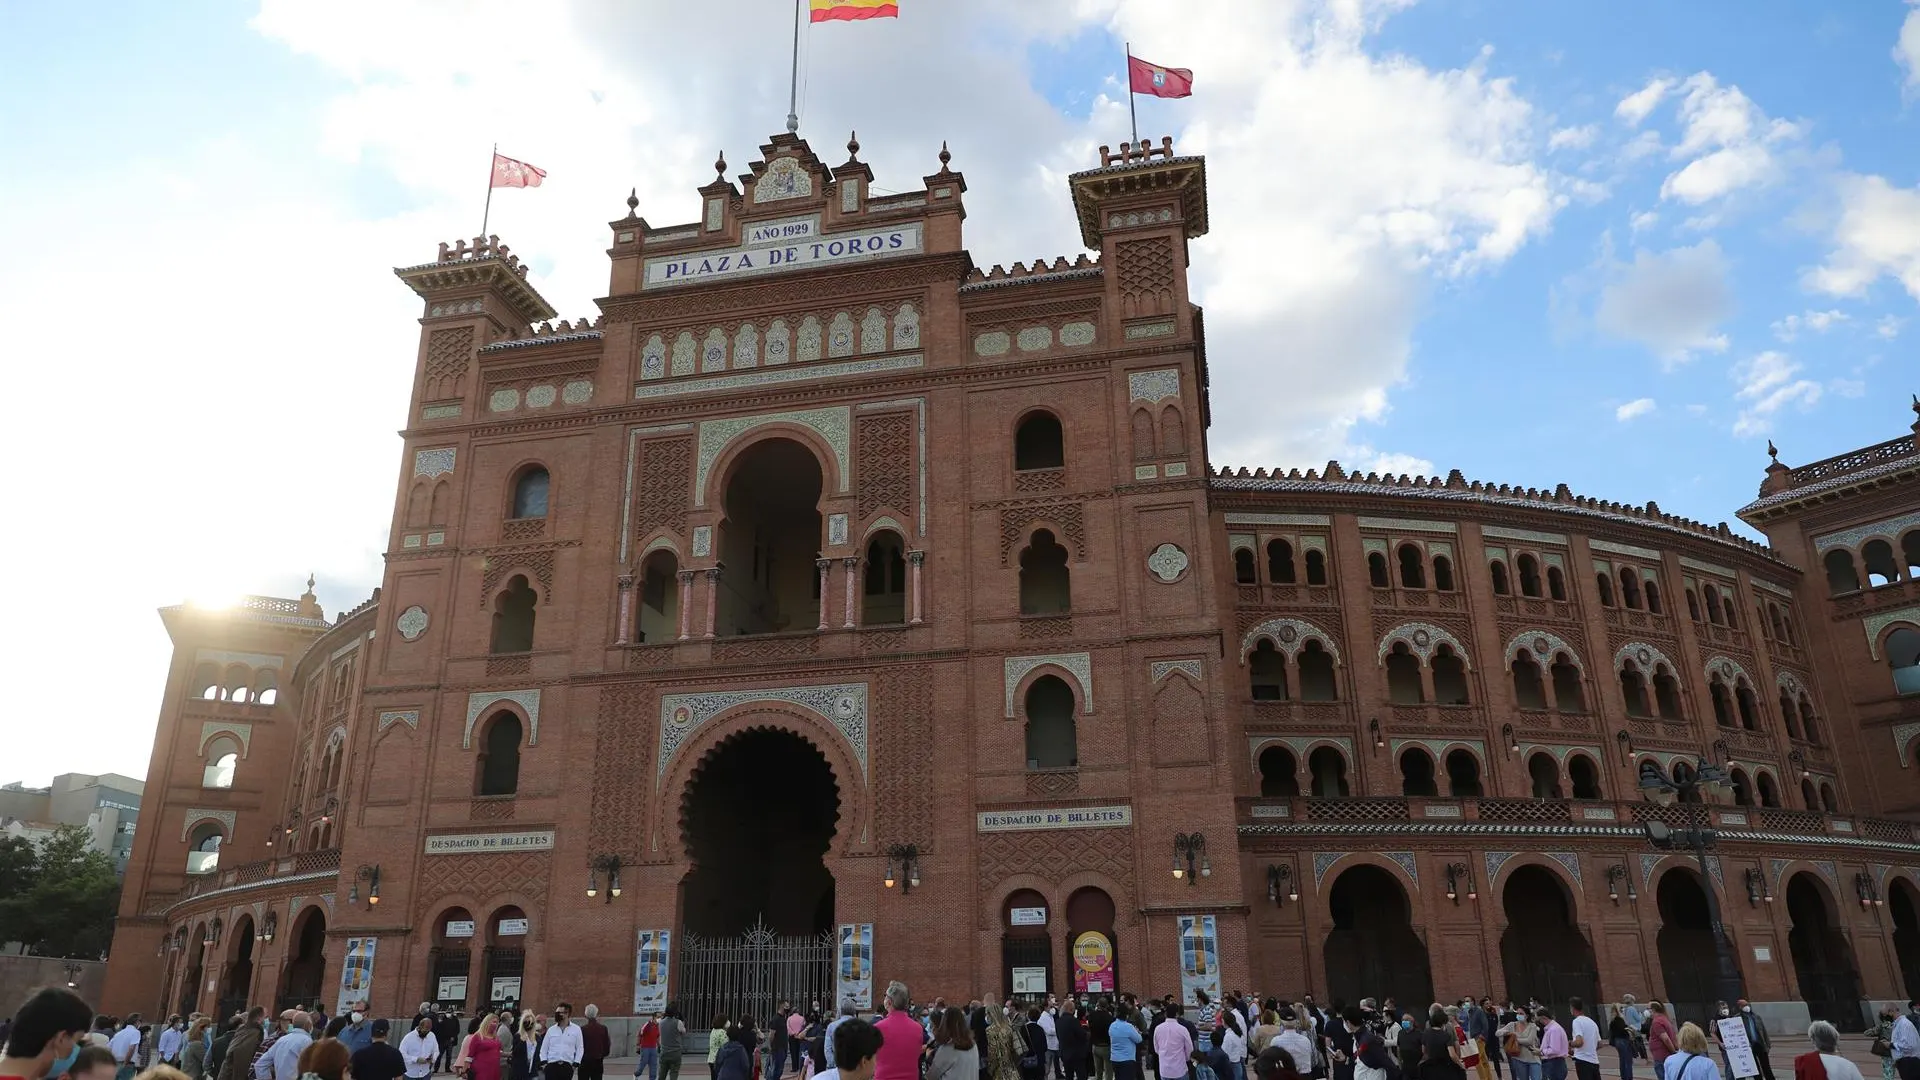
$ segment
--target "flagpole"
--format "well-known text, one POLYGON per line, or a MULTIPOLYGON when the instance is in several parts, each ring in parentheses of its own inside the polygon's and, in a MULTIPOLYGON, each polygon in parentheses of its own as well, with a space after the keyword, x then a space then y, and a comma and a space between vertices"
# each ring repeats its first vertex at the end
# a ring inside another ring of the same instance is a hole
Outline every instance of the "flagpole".
POLYGON ((1136 148, 1139 142, 1137 118, 1136 96, 1133 90, 1132 79, 1130 41, 1125 44, 1127 60, 1127 79, 1129 87, 1129 103, 1133 142, 1136 148))
POLYGON ((497 141, 493 146, 489 167, 489 180, 485 204, 483 211, 483 225, 479 236, 480 240, 483 244, 487 235, 487 227, 490 216, 490 202, 493 183, 494 164, 497 159, 497 141))
POLYGON ((795 0, 795 10, 792 55, 792 65, 790 71, 790 95, 789 112, 786 122, 787 131, 791 134, 797 134, 798 125, 797 108, 797 74, 798 52, 801 23, 802 0, 795 0))

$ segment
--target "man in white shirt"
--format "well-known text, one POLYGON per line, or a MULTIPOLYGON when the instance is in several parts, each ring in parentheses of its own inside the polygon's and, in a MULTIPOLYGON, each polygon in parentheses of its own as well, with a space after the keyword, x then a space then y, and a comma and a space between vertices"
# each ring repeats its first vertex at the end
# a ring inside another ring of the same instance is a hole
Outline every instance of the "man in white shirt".
POLYGON ((1920 998, 1908 1002, 1908 1012, 1896 1021, 1890 1036, 1894 1067, 1900 1080, 1920 1080, 1920 998))
POLYGON ((554 1023, 548 1029, 540 1045, 540 1054, 545 1080, 571 1080, 583 1056, 584 1047, 580 1029, 571 1023, 571 1009, 569 1004, 562 1002, 554 1012, 554 1023))
POLYGON ((129 1014, 125 1024, 110 1038, 109 1047, 114 1056, 116 1064, 116 1080, 130 1080, 139 1070, 138 1052, 141 1041, 139 1026, 140 1017, 138 1013, 129 1014))
POLYGON ((1570 1038, 1571 1053, 1578 1080, 1600 1080, 1599 1049, 1601 1041, 1599 1028, 1596 1021, 1586 1013, 1584 1002, 1580 997, 1570 997, 1569 1009, 1572 1014, 1570 1038))
POLYGON ((1054 1011, 1056 1007, 1055 999, 1050 995, 1047 1007, 1042 1010, 1038 1023, 1045 1035, 1046 1047, 1046 1071, 1058 1080, 1064 1076, 1059 1058, 1059 1041, 1054 1011))
POLYGON ((261 1080, 298 1080, 299 1074, 297 1066, 301 1053, 313 1043, 313 1022, 310 1014, 298 1010, 291 1012, 287 1030, 276 1040, 256 1071, 265 1070, 261 1080))
POLYGON ((184 1039, 184 1027, 181 1017, 175 1015, 169 1019, 167 1026, 158 1036, 156 1050, 160 1060, 168 1064, 176 1064, 184 1039))
POLYGON ((425 1080, 433 1075, 435 1063, 440 1055, 441 1049, 433 1033, 433 1019, 431 1015, 422 1015, 418 1019, 414 1028, 402 1038, 399 1050, 405 1066, 406 1076, 412 1080, 425 1080))

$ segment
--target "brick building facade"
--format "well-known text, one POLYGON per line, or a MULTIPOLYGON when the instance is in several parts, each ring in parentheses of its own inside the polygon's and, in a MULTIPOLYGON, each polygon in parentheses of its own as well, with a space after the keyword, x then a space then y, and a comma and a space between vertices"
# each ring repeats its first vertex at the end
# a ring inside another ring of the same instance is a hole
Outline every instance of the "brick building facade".
POLYGON ((609 227, 610 286, 597 318, 559 321, 507 247, 485 238, 395 272, 424 302, 384 583, 371 601, 329 622, 312 597, 162 612, 176 644, 106 994, 116 1012, 336 997, 349 950, 371 938, 374 1009, 405 1014, 422 999, 631 1002, 639 933, 671 929, 674 993, 689 992, 691 949, 753 928, 788 942, 871 923, 874 971, 927 997, 1010 990, 1016 977, 1070 986, 1073 942, 1090 930, 1108 937, 1120 986, 1158 993, 1180 985, 1195 916, 1212 916, 1221 986, 1422 1002, 1468 993, 1662 995, 1698 1009, 1713 954, 1701 879, 1688 856, 1649 848, 1639 826, 1709 814, 1720 838, 1712 878, 1750 996, 1783 1020, 1812 1011, 1859 1024, 1861 1002, 1920 993, 1920 667, 1920 447, 1912 436, 1796 470, 1775 463, 1746 516, 1772 546, 1644 508, 1462 479, 1210 470, 1204 323, 1187 295, 1188 241, 1208 230, 1204 160, 1142 144, 1069 179, 1088 256, 980 271, 962 246, 965 182, 947 158, 907 194, 876 194, 854 143, 837 167, 784 134, 734 183, 721 160, 697 221, 656 229, 630 209, 609 227), (1728 765, 1735 784, 1698 809, 1641 795, 1639 771, 1687 769, 1705 755, 1728 765))

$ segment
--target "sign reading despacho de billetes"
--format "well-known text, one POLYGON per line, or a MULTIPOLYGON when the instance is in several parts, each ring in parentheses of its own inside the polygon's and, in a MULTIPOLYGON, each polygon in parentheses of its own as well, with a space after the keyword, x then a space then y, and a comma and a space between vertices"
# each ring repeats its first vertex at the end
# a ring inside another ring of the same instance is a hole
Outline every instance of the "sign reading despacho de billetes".
POLYGON ((643 288, 696 283, 841 263, 918 254, 923 250, 921 223, 816 235, 809 222, 803 231, 796 222, 778 223, 804 232, 797 242, 782 243, 783 237, 749 233, 750 244, 726 249, 650 258, 645 261, 643 288))
POLYGON ((542 830, 516 833, 460 834, 427 836, 425 844, 425 855, 476 854, 507 852, 544 851, 554 848, 554 830, 542 830))
POLYGON ((987 832, 1120 827, 1131 825, 1132 814, 1130 805, 979 812, 977 818, 977 831, 987 832))

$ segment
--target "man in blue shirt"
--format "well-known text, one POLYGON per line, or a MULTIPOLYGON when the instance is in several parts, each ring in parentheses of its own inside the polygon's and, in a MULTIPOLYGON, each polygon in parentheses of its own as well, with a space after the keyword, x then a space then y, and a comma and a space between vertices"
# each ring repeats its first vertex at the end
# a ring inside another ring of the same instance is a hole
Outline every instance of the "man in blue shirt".
POLYGON ((1122 1010, 1120 1015, 1112 1022, 1107 1033, 1113 1070, 1114 1080, 1143 1080, 1137 1051, 1144 1040, 1143 1034, 1128 1017, 1126 1011, 1122 1010))

